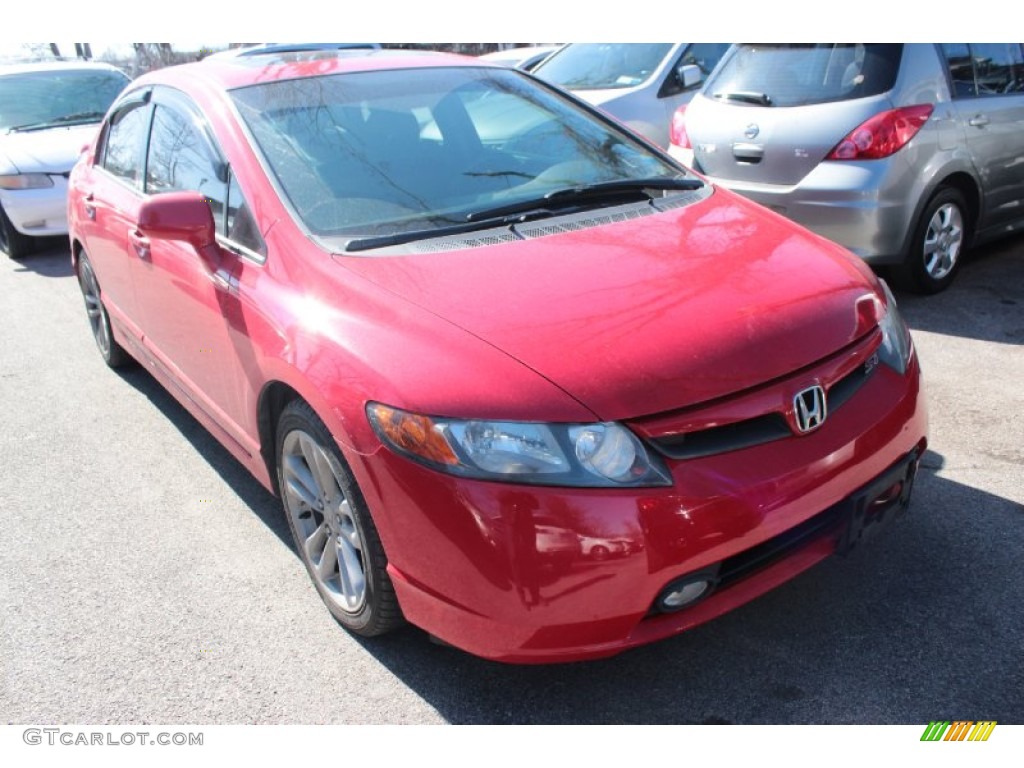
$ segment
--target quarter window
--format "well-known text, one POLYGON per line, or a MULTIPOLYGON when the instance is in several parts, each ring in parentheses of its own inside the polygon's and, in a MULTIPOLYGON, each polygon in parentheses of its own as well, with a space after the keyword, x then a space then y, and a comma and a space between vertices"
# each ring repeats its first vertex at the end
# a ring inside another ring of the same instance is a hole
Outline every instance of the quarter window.
POLYGON ((225 235, 229 240, 240 245, 257 254, 265 255, 265 248, 254 217, 245 199, 234 175, 232 174, 229 187, 225 235))

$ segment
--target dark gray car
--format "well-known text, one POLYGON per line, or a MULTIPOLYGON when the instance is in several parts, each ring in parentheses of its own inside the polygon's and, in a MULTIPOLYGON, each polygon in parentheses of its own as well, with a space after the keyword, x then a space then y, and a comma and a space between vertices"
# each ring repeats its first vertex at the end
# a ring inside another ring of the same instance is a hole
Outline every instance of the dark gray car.
POLYGON ((906 286, 924 292, 938 292, 953 282, 964 248, 1024 228, 1024 53, 1019 43, 992 44, 740 44, 732 47, 703 89, 673 124, 673 155, 718 183, 745 195, 848 247, 873 265, 889 265, 906 286))

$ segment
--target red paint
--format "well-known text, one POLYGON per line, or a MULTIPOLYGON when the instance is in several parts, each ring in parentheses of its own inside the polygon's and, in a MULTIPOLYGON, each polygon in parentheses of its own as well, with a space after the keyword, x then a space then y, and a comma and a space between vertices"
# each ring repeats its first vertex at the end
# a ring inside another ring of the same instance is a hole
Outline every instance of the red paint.
POLYGON ((842 500, 915 448, 923 448, 927 425, 916 357, 903 377, 882 364, 855 397, 812 434, 700 459, 667 462, 674 486, 638 490, 545 488, 465 480, 428 470, 384 448, 367 422, 364 405, 372 400, 414 412, 440 416, 568 422, 621 420, 647 439, 725 424, 779 409, 791 419, 793 394, 815 382, 827 387, 871 357, 881 340, 876 323, 886 300, 874 275, 847 252, 722 189, 695 205, 630 221, 483 248, 391 257, 332 255, 308 239, 283 206, 236 120, 224 89, 264 80, 385 66, 457 66, 462 60, 415 56, 396 62, 371 56, 259 67, 231 62, 164 70, 136 81, 137 87, 164 82, 188 94, 204 114, 248 201, 267 247, 262 265, 207 241, 188 194, 156 201, 128 189, 93 164, 92 148, 72 174, 69 207, 71 237, 92 259, 119 342, 145 362, 177 398, 269 489, 273 484, 260 451, 259 404, 267 383, 283 382, 309 402, 334 434, 375 516, 403 611, 414 624, 475 654, 497 659, 535 662, 599 657, 680 632, 740 605, 804 570, 833 550, 834 538, 826 537, 681 613, 645 619, 658 591, 675 578, 748 549, 842 500), (141 256, 129 232, 147 237, 148 252, 141 256), (85 214, 85 196, 97 210, 95 221, 85 214))

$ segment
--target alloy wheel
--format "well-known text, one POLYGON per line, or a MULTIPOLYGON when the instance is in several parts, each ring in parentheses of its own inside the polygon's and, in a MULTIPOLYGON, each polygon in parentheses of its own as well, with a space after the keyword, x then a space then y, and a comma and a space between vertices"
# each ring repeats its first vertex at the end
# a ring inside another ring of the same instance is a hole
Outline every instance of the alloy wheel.
POLYGON ((928 276, 934 280, 941 280, 953 271, 961 252, 963 241, 963 218, 960 208, 955 203, 947 202, 936 209, 928 223, 923 244, 924 266, 928 276))
POLYGON ((366 579, 363 541, 356 526, 350 502, 343 492, 338 470, 328 452, 309 434, 301 430, 293 430, 285 436, 282 446, 282 494, 286 511, 292 522, 298 544, 323 595, 345 613, 357 613, 366 601, 366 579))

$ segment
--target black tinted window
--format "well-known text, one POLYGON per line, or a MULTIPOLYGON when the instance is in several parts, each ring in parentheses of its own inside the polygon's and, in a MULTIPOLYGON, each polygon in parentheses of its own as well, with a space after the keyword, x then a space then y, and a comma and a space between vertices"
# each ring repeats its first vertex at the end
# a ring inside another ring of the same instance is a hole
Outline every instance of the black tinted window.
POLYGON ((158 105, 155 110, 147 167, 146 192, 152 194, 173 191, 196 191, 205 195, 211 207, 215 222, 222 223, 226 193, 226 184, 217 178, 217 165, 212 158, 210 148, 197 129, 184 117, 166 106, 158 105))
POLYGON ((111 173, 127 180, 136 186, 141 186, 144 145, 148 124, 149 111, 146 105, 138 104, 126 107, 114 116, 107 131, 104 152, 103 167, 111 173))
POLYGON ((742 44, 737 46, 718 72, 708 84, 705 93, 717 99, 781 107, 798 106, 861 98, 885 93, 894 86, 902 53, 902 44, 742 44))

